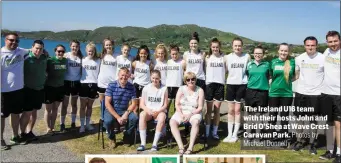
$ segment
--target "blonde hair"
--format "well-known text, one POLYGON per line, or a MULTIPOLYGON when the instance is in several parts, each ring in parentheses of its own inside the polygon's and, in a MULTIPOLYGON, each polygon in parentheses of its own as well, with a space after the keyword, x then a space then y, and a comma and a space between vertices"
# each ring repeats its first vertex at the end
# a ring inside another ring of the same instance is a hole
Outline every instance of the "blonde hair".
POLYGON ((287 46, 289 50, 288 49, 289 53, 284 64, 284 77, 287 83, 289 83, 290 70, 291 70, 290 60, 289 55, 290 57, 290 48, 288 44, 286 43, 282 43, 278 46, 280 47, 281 46, 287 46))
POLYGON ((96 45, 91 41, 92 42, 90 42, 86 45, 86 49, 89 49, 90 48, 94 50, 94 54, 93 59, 95 60, 99 58, 98 54, 97 53, 96 45))
POLYGON ((196 78, 196 77, 195 73, 191 72, 186 72, 184 75, 184 79, 183 79, 186 84, 186 80, 189 78, 196 78))
POLYGON ((158 44, 155 49, 154 54, 155 59, 159 58, 157 56, 157 51, 158 49, 162 49, 164 52, 164 59, 167 60, 168 58, 168 52, 166 46, 163 44, 158 44))

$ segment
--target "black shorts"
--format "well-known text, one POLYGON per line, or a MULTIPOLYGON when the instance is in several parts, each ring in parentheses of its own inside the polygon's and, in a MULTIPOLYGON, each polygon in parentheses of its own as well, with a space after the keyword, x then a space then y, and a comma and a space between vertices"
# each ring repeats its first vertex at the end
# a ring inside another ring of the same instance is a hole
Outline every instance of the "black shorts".
MULTIPOLYGON (((314 115, 318 115, 320 111, 319 102, 320 104, 320 95, 307 95, 301 94, 296 92, 295 95, 294 100, 294 104, 295 108, 310 107, 314 109, 310 112, 299 112, 295 111, 293 114, 296 116, 302 115, 301 116, 307 115, 310 116, 314 115)), ((297 110, 296 108, 295 110, 297 110)))
MULTIPOLYGON (((203 89, 204 93, 206 90, 206 85, 205 80, 197 79, 196 82, 196 86, 198 86, 203 89)), ((186 83, 185 84, 186 86, 186 83)))
POLYGON ((104 88, 98 87, 98 93, 101 94, 105 94, 106 88, 104 88))
POLYGON ((226 95, 225 100, 231 102, 235 102, 240 103, 241 101, 241 99, 245 99, 246 90, 247 86, 246 84, 237 85, 233 85, 227 84, 226 87, 226 95))
POLYGON ((168 99, 175 99, 176 97, 177 92, 179 88, 180 87, 168 87, 168 99))
POLYGON ((83 98, 86 98, 95 99, 99 97, 98 92, 98 88, 97 83, 81 83, 81 88, 79 92, 79 96, 83 98))
POLYGON ((64 86, 56 87, 49 86, 45 86, 44 91, 45 89, 45 94, 44 103, 47 104, 51 104, 55 102, 62 102, 64 98, 65 93, 64 88, 64 86))
POLYGON ((72 81, 64 80, 64 86, 65 92, 65 96, 78 96, 80 91, 81 85, 80 81, 72 81))
POLYGON ((22 89, 20 89, 15 91, 9 92, 2 92, 1 95, 1 117, 4 118, 8 117, 11 114, 19 114, 23 112, 24 100, 24 90, 22 89))
POLYGON ((277 107, 292 106, 293 102, 292 104, 293 100, 293 97, 269 97, 269 107, 277 107))
POLYGON ((224 101, 224 84, 216 83, 211 83, 206 86, 205 99, 207 101, 214 101, 212 100, 220 101, 224 101))
POLYGON ((320 108, 321 106, 320 112, 323 116, 327 115, 327 122, 340 121, 341 121, 341 97, 337 95, 329 95, 321 93, 321 97, 320 108))
POLYGON ((263 90, 253 89, 247 88, 246 91, 245 100, 245 104, 246 106, 257 107, 259 106, 264 107, 268 106, 268 90, 263 90))
POLYGON ((45 93, 44 89, 39 90, 35 90, 30 88, 25 87, 24 90, 24 104, 23 111, 29 111, 38 110, 42 108, 42 105, 45 100, 45 93))
POLYGON ((145 86, 140 85, 136 83, 132 84, 134 85, 136 92, 136 98, 140 98, 142 95, 142 91, 144 87, 145 86))

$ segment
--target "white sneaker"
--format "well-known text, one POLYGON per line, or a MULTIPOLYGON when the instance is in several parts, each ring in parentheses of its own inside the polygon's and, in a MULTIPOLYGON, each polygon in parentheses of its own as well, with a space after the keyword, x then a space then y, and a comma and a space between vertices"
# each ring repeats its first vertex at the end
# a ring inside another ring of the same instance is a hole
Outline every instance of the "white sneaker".
POLYGON ((230 143, 234 143, 238 141, 238 137, 233 137, 235 136, 231 137, 231 139, 229 141, 230 143))
POLYGON ((86 125, 86 130, 90 130, 88 131, 94 130, 94 128, 91 124, 87 124, 89 125, 86 125))
POLYGON ((222 140, 224 141, 222 142, 230 142, 230 140, 232 137, 233 136, 228 136, 222 140))
POLYGON ((83 126, 81 126, 79 130, 80 134, 81 133, 85 132, 85 127, 83 126))

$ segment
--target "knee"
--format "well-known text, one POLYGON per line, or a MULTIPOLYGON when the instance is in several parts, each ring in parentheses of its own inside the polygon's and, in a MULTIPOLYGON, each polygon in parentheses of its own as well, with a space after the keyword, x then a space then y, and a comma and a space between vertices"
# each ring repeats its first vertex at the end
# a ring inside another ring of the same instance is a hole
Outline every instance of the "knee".
POLYGON ((192 126, 195 127, 193 126, 198 127, 199 125, 199 120, 193 120, 191 123, 192 126))
POLYGON ((178 126, 176 121, 172 119, 171 119, 169 123, 169 124, 171 128, 176 128, 178 126))
POLYGON ((157 121, 158 119, 158 122, 164 124, 165 123, 166 115, 166 114, 162 112, 163 113, 159 113, 158 117, 157 121))
POLYGON ((129 121, 133 122, 137 122, 138 120, 138 118, 136 114, 132 113, 130 113, 128 117, 129 121))

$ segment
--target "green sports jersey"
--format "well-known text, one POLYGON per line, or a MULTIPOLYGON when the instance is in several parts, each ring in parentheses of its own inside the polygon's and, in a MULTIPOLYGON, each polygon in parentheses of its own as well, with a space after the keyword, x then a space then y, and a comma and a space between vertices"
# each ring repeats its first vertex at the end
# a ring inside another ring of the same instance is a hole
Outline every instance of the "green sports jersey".
POLYGON ((253 89, 264 90, 269 90, 269 74, 270 66, 269 62, 263 61, 258 65, 256 64, 254 60, 252 60, 252 61, 248 63, 246 72, 248 76, 248 81, 247 88, 253 89))
POLYGON ((152 163, 177 163, 177 157, 153 157, 152 159, 152 163))
POLYGON ((294 59, 290 59, 290 65, 289 80, 287 83, 284 76, 284 62, 278 58, 271 60, 270 72, 271 78, 272 76, 272 81, 269 92, 269 96, 272 97, 293 97, 292 84, 292 80, 295 74, 295 61, 294 59))
POLYGON ((27 59, 25 60, 24 65, 24 86, 35 90, 40 90, 44 88, 44 86, 46 79, 46 74, 47 62, 48 56, 44 54, 40 55, 40 57, 38 58, 31 52, 29 52, 29 55, 27 59))
POLYGON ((50 58, 49 57, 47 64, 47 72, 48 74, 46 84, 47 86, 58 87, 59 87, 64 85, 64 76, 67 69, 67 59, 65 58, 59 59, 55 56, 50 58))

